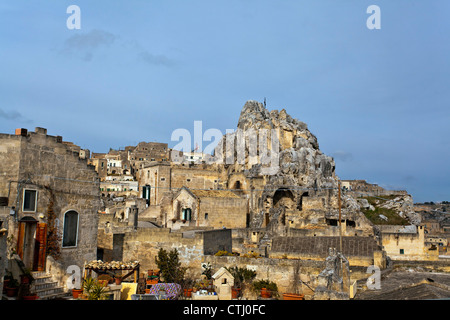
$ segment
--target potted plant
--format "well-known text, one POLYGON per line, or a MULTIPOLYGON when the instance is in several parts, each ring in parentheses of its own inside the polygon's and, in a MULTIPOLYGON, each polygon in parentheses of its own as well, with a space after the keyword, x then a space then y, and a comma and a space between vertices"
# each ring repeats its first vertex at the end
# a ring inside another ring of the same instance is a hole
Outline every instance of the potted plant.
POLYGON ((256 271, 245 268, 241 268, 236 266, 236 267, 227 268, 227 270, 231 273, 234 278, 234 285, 232 288, 232 299, 236 299, 240 296, 242 292, 247 286, 247 285, 251 283, 256 276, 256 271))
POLYGON ((268 280, 260 280, 253 282, 252 286, 254 291, 254 292, 259 293, 262 298, 266 298, 277 297, 278 295, 278 289, 276 283, 272 282, 268 280))
POLYGON ((122 275, 117 274, 117 275, 114 276, 115 282, 116 285, 120 285, 122 282, 122 275))
POLYGON ((73 288, 72 291, 72 295, 74 299, 78 299, 79 297, 79 295, 83 293, 83 289, 81 288, 73 288))
POLYGON ((303 294, 289 293, 283 293, 283 300, 304 300, 304 296, 303 294))
POLYGON ((8 284, 13 277, 11 272, 7 270, 6 269, 6 273, 3 280, 3 293, 6 293, 6 289, 8 286, 8 284))
POLYGON ((14 278, 12 277, 9 281, 6 290, 6 295, 9 297, 13 297, 17 295, 19 286, 19 282, 14 278))
POLYGON ((87 277, 83 282, 83 287, 84 291, 83 292, 87 295, 87 299, 90 300, 106 300, 108 296, 108 294, 106 291, 106 287, 101 284, 96 280, 91 277, 87 277))
POLYGON ((25 268, 27 269, 24 269, 22 274, 20 275, 21 283, 22 284, 29 284, 33 282, 34 280, 34 279, 30 270, 31 269, 25 268))

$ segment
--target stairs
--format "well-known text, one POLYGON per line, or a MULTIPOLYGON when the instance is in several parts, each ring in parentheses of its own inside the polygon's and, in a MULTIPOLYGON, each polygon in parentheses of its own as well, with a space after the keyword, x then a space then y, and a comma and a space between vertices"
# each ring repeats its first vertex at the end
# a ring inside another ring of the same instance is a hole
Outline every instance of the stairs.
POLYGON ((34 278, 34 284, 35 290, 39 300, 62 299, 66 300, 72 298, 70 292, 64 292, 64 288, 59 285, 58 281, 53 280, 52 276, 45 272, 33 272, 32 274, 34 278))

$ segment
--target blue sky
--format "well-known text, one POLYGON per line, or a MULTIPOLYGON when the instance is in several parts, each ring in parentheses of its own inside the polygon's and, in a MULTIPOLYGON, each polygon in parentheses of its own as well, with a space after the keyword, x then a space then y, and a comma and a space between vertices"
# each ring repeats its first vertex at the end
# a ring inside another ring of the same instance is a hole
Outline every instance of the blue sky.
POLYGON ((13 133, 15 128, 22 127, 32 130, 37 126, 46 127, 49 134, 58 135, 94 152, 103 152, 144 141, 167 142, 172 147, 171 134, 177 127, 192 130, 196 120, 203 121, 203 129, 216 128, 223 131, 236 128, 240 111, 247 100, 267 101, 268 109, 286 109, 290 115, 308 124, 310 131, 317 136, 322 151, 335 158, 337 175, 342 179, 363 179, 390 189, 407 189, 416 202, 450 200, 450 131, 449 127, 450 23, 448 17, 450 3, 446 0, 436 1, 326 0, 306 1, 243 0, 141 1, 39 1, 7 0, 0 3, 0 133, 13 133), (67 7, 74 4, 81 8, 81 30, 67 29, 67 7), (369 30, 366 25, 369 5, 378 5, 381 10, 381 30, 369 30))

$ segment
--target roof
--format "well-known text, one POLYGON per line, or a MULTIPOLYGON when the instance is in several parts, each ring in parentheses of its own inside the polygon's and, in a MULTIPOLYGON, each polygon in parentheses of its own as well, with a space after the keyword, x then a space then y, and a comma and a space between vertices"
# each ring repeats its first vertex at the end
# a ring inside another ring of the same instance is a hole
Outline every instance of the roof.
POLYGON ((212 274, 212 278, 215 279, 220 277, 224 274, 226 274, 229 278, 233 278, 234 280, 234 278, 231 274, 225 267, 221 267, 213 276, 212 274))
POLYGON ((356 297, 357 300, 417 300, 440 299, 450 299, 450 275, 445 273, 423 272, 417 272, 410 270, 412 271, 393 271, 381 279, 381 290, 368 290, 358 293, 356 297))

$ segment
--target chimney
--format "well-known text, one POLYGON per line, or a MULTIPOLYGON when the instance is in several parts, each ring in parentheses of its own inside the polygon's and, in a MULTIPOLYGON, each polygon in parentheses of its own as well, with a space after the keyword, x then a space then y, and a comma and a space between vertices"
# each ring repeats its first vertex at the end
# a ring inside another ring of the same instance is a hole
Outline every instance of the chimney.
POLYGON ((35 129, 35 133, 42 134, 46 135, 47 134, 47 130, 46 128, 36 127, 35 129))
POLYGON ((27 136, 27 129, 22 128, 18 128, 16 129, 15 130, 15 135, 23 136, 27 136))
POLYGON ((136 205, 132 205, 130 208, 129 214, 128 217, 128 225, 133 226, 134 229, 137 229, 138 223, 138 209, 136 205))

